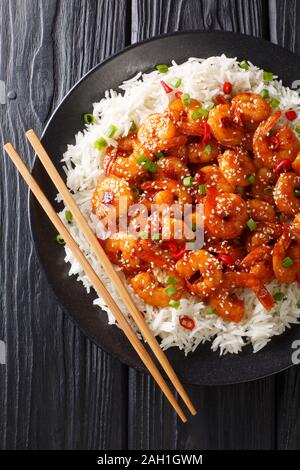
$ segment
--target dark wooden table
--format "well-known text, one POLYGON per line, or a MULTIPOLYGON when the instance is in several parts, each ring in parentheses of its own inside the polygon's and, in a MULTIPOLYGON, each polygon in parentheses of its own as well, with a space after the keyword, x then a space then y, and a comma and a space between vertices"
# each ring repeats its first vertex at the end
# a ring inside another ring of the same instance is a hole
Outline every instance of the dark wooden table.
MULTIPOLYGON (((27 199, 27 190, 9 161, 1 156, 0 212, 1 218, 0 271, 1 300, 0 337, 7 345, 7 365, 0 365, 0 448, 13 449, 273 449, 300 449, 300 371, 299 366, 267 379, 235 386, 213 387, 187 387, 199 410, 198 416, 185 425, 179 423, 158 389, 149 377, 126 367, 99 349, 82 335, 63 311, 47 283, 37 260, 29 231, 27 199)), ((94 65, 131 43, 166 32, 194 29, 208 30, 212 29, 236 31, 268 39, 300 54, 300 2, 294 0, 29 0, 0 0, 0 79, 6 84, 6 104, 0 103, 0 144, 11 139, 30 163, 34 157, 22 135, 23 131, 33 126, 40 132, 58 103, 75 82, 94 65)))

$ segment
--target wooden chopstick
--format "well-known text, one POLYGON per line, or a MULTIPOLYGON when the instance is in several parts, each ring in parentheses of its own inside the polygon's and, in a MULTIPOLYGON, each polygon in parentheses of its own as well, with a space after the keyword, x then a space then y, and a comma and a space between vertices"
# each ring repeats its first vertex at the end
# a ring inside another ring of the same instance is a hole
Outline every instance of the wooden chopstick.
POLYGON ((183 422, 187 421, 186 417, 171 391, 151 357, 143 345, 117 305, 80 249, 75 241, 61 220, 43 192, 35 180, 30 173, 26 166, 17 152, 11 144, 7 143, 4 148, 33 193, 51 221, 68 246, 88 277, 98 295, 102 297, 133 347, 171 404, 183 422))
POLYGON ((127 289, 116 272, 107 256, 77 205, 73 197, 66 186, 37 136, 33 129, 26 132, 27 137, 32 146, 58 191, 63 199, 65 204, 71 212, 82 232, 96 255, 99 262, 112 282, 116 287, 118 292, 143 336, 148 343, 162 367, 188 408, 192 415, 196 415, 196 410, 165 354, 160 347, 152 332, 142 317, 127 289))

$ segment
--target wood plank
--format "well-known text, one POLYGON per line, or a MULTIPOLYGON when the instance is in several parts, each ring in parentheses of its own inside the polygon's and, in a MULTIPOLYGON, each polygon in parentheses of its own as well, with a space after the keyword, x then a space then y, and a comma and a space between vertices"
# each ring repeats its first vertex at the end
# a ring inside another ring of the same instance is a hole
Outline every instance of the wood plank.
POLYGON ((224 30, 240 32, 260 37, 268 37, 267 14, 267 3, 262 0, 160 0, 132 0, 132 42, 136 42, 160 34, 175 31, 191 30, 195 29, 208 30, 224 30))
MULTIPOLYGON (((300 449, 300 369, 298 365, 293 368, 281 374, 276 377, 277 418, 277 445, 279 449, 300 449)), ((270 24, 270 36, 272 41, 300 55, 300 31, 299 27, 300 15, 300 5, 299 1, 293 0, 269 0, 270 24)), ((300 77, 295 77, 296 81, 300 77)), ((291 347, 291 355, 293 351, 291 347)))
MULTIPOLYGON (((7 158, 0 158, 0 193, 1 241, 0 247, 1 267, 0 273, 1 292, 0 339, 5 339, 7 346, 7 366, 0 366, 0 448, 53 448, 87 448, 124 448, 126 436, 127 371, 120 363, 104 353, 84 337, 64 313, 52 293, 35 255, 28 225, 27 190, 7 158)), ((5 105, 0 104, 0 145, 11 139, 30 164, 33 156, 21 134, 32 125, 40 133, 47 119, 63 96, 78 79, 100 60, 117 51, 125 45, 125 0, 70 0, 66 1, 14 0, 0 0, 0 80, 5 81, 7 93, 17 98, 8 100, 5 105)))
MULTIPOLYGON (((188 386, 187 389, 200 412, 185 425, 179 423, 162 396, 149 377, 131 370, 129 377, 129 430, 134 429, 129 434, 129 448, 150 449, 270 449, 275 447, 274 421, 275 417, 274 378, 269 378, 262 381, 226 387, 202 387, 188 386)), ((256 1, 176 0, 132 0, 132 42, 168 32, 192 29, 221 29, 241 32, 268 39, 267 3, 262 1, 256 1)))

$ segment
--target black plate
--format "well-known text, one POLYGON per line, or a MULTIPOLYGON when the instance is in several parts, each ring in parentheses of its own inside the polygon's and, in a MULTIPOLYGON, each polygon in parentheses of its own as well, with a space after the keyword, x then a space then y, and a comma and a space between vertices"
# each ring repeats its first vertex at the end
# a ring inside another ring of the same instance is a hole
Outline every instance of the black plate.
MULTIPOLYGON (((299 75, 300 59, 288 51, 264 41, 235 33, 215 32, 188 32, 161 36, 130 47, 99 65, 86 75, 69 93, 52 116, 43 134, 43 143, 62 175, 60 160, 68 143, 73 143, 75 134, 82 129, 82 113, 92 112, 92 104, 100 99, 107 88, 117 88, 122 81, 130 78, 139 71, 150 71, 158 63, 170 63, 171 58, 182 64, 188 57, 206 57, 223 54, 240 59, 248 59, 263 69, 272 71, 281 77, 285 85, 290 86, 299 75)), ((34 198, 30 196, 30 217, 32 231, 38 254, 47 276, 58 298, 82 331, 92 340, 106 351, 112 354, 128 365, 144 371, 144 367, 124 335, 118 328, 108 325, 106 315, 93 305, 94 294, 88 295, 82 285, 73 277, 68 276, 69 266, 64 263, 64 250, 54 242, 56 233, 34 198)), ((248 346, 238 355, 228 355, 221 357, 210 350, 210 345, 199 346, 195 352, 185 357, 184 353, 174 348, 166 352, 183 382, 194 384, 218 385, 248 381, 276 373, 291 366, 292 342, 300 337, 300 326, 296 325, 279 337, 274 337, 267 347, 254 355, 248 346)), ((37 159, 32 173, 52 202, 56 192, 37 159)))

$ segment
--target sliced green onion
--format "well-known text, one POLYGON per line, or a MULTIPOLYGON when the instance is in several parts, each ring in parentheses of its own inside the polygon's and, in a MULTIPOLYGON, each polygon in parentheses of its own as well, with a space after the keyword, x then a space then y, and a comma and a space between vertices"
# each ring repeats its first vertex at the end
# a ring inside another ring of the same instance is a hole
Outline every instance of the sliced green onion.
POLYGON ((157 241, 161 240, 160 239, 160 234, 158 233, 154 233, 152 236, 152 240, 157 241))
POLYGON ((176 294, 177 292, 177 290, 175 286, 171 286, 167 288, 166 287, 165 291, 167 295, 168 296, 170 297, 176 294))
POLYGON ((83 119, 85 124, 90 124, 90 125, 95 123, 96 118, 91 114, 90 114, 87 113, 83 115, 83 119))
POLYGON ((250 230, 250 231, 254 231, 256 229, 257 225, 257 223, 251 218, 247 221, 247 225, 250 230))
POLYGON ((273 80, 273 73, 271 72, 264 71, 263 75, 263 79, 264 81, 268 81, 269 82, 273 80))
POLYGON ((152 173, 155 173, 157 170, 157 164, 153 162, 149 159, 147 158, 143 155, 142 154, 139 158, 138 156, 137 162, 143 166, 146 170, 152 173))
POLYGON ((209 144, 204 148, 204 152, 207 152, 205 153, 210 154, 212 150, 212 148, 210 144, 209 144))
POLYGON ((73 222, 72 221, 72 213, 68 210, 66 210, 65 215, 66 221, 69 223, 73 222))
POLYGON ((157 66, 156 64, 156 69, 161 73, 167 73, 169 69, 168 65, 164 64, 158 64, 157 66))
POLYGON ((198 189, 198 193, 204 195, 206 194, 206 186, 205 184, 201 184, 198 189))
POLYGON ((166 280, 164 281, 168 284, 176 284, 177 282, 177 280, 171 276, 167 276, 166 280))
POLYGON ((300 302, 297 302, 296 306, 299 310, 300 308, 300 302))
POLYGON ((264 99, 268 99, 269 97, 269 91, 266 89, 264 89, 261 91, 261 95, 264 99))
POLYGON ((300 135, 300 124, 299 124, 295 126, 295 132, 300 135))
POLYGON ((281 292, 277 292, 273 295, 273 299, 277 302, 279 302, 285 299, 285 294, 281 292))
POLYGON ((276 108, 280 105, 280 101, 278 99, 274 98, 273 98, 270 103, 272 108, 276 108))
POLYGON ((196 222, 192 222, 192 231, 196 232, 195 231, 197 230, 197 226, 196 222))
POLYGON ((256 176, 253 174, 249 174, 251 175, 248 175, 246 179, 248 183, 253 184, 256 180, 256 176))
POLYGON ((197 120, 200 116, 203 117, 207 117, 209 114, 209 110, 202 108, 197 109, 192 115, 192 119, 194 120, 197 120))
POLYGON ((131 133, 135 133, 137 129, 137 126, 135 122, 133 121, 131 121, 131 125, 129 131, 131 133))
POLYGON ((139 196, 139 188, 137 187, 133 187, 132 189, 131 187, 134 196, 135 198, 139 196))
POLYGON ((143 231, 138 233, 138 237, 144 239, 148 239, 148 232, 145 232, 143 231))
POLYGON ((299 198, 300 196, 300 188, 295 188, 294 191, 294 195, 299 198))
POLYGON ((215 314, 217 313, 215 312, 217 312, 215 308, 210 308, 206 313, 210 315, 215 314))
POLYGON ((105 133, 106 134, 108 138, 112 138, 117 130, 117 127, 115 125, 111 124, 108 128, 105 133))
POLYGON ((61 245, 65 245, 65 241, 64 240, 60 234, 59 233, 56 237, 56 242, 61 245))
POLYGON ((178 309, 180 305, 180 301, 172 300, 169 302, 169 306, 175 309, 178 309))
POLYGON ((187 93, 185 93, 181 95, 181 99, 182 103, 186 106, 190 106, 191 102, 190 95, 187 93))
POLYGON ((172 81, 172 85, 175 89, 177 88, 181 85, 182 81, 182 79, 178 78, 176 79, 174 79, 173 83, 172 81))
POLYGON ((208 101, 204 102, 204 103, 202 107, 203 108, 209 111, 214 107, 214 103, 211 101, 208 101))
POLYGON ((243 60, 243 61, 239 63, 240 68, 247 71, 249 68, 249 64, 247 60, 243 60))
POLYGON ((100 151, 102 150, 108 145, 106 140, 102 137, 99 137, 101 138, 97 140, 94 145, 96 149, 100 150, 100 151))
POLYGON ((165 157, 164 156, 164 153, 160 151, 159 151, 155 153, 156 157, 161 158, 165 157))
POLYGON ((183 180, 183 185, 186 187, 188 187, 192 185, 193 183, 193 177, 191 176, 187 177, 186 176, 183 180))
POLYGON ((286 257, 282 262, 282 265, 284 268, 288 268, 292 266, 294 262, 293 261, 290 257, 286 257))

